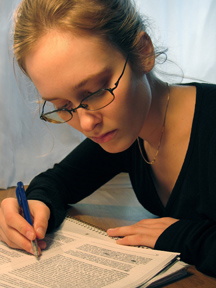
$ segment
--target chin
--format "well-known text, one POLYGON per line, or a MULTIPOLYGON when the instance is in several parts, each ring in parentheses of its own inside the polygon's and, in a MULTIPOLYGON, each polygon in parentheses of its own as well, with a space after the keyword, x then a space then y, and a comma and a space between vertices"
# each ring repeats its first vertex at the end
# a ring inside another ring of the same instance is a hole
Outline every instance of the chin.
POLYGON ((133 143, 132 141, 130 144, 126 143, 126 141, 122 141, 124 142, 122 144, 120 140, 118 143, 110 143, 113 141, 109 141, 111 142, 100 144, 100 145, 102 149, 109 153, 112 153, 113 154, 122 152, 128 149, 133 143))

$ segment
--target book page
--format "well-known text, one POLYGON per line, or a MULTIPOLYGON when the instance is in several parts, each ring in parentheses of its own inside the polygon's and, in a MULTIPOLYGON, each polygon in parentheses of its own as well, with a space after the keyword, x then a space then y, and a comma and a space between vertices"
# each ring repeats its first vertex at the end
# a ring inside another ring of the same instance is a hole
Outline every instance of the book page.
POLYGON ((75 218, 67 217, 61 225, 59 230, 61 230, 65 232, 71 232, 76 233, 80 235, 87 236, 94 238, 101 239, 107 241, 109 241, 115 243, 115 242, 117 238, 115 238, 109 237, 105 231, 97 227, 90 225, 89 224, 82 221, 78 220, 75 218))
POLYGON ((167 265, 178 254, 147 249, 141 249, 134 247, 121 246, 109 241, 106 241, 70 232, 57 231, 53 234, 47 235, 46 240, 48 244, 48 249, 44 251, 39 259, 24 252, 10 249, 4 243, 0 242, 0 287, 7 288, 35 288, 60 287, 87 288, 104 287, 108 288, 137 287, 151 278, 167 265))

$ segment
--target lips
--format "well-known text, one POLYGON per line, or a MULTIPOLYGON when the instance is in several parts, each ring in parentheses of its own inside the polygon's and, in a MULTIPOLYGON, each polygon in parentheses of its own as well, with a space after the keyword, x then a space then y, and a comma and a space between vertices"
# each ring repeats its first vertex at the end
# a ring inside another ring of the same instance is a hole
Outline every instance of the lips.
POLYGON ((104 143, 111 141, 114 137, 117 131, 118 130, 114 130, 97 137, 91 137, 91 139, 95 142, 99 144, 104 143))

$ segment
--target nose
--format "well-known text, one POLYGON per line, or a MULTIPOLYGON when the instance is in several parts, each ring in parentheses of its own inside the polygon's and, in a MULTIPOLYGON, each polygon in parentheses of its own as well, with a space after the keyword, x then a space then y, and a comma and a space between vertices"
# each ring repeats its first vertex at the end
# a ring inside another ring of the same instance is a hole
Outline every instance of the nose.
POLYGON ((78 115, 79 121, 80 126, 84 133, 85 132, 89 132, 93 131, 98 124, 101 123, 102 119, 101 114, 95 111, 91 111, 84 109, 81 108, 76 111, 77 115, 78 115))

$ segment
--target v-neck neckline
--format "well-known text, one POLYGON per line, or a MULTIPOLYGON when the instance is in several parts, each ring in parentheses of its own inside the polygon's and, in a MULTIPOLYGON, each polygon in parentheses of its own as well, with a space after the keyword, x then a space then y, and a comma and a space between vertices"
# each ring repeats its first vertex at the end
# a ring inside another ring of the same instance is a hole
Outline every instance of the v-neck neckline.
MULTIPOLYGON (((195 136, 196 134, 197 127, 197 123, 199 118, 199 114, 201 106, 202 98, 202 88, 200 84, 198 83, 190 83, 188 84, 180 84, 182 85, 186 85, 195 86, 196 88, 196 100, 194 113, 191 130, 190 138, 185 158, 178 176, 176 181, 169 198, 167 202, 166 206, 164 206, 159 196, 154 183, 151 173, 151 167, 147 164, 145 164, 149 166, 147 169, 152 182, 153 188, 154 186, 155 195, 158 200, 158 204, 159 204, 163 212, 164 216, 169 213, 170 208, 173 206, 173 201, 178 201, 176 197, 180 190, 181 185, 188 167, 193 149, 195 136)), ((143 152, 146 157, 147 157, 145 149, 143 148, 143 152)))

